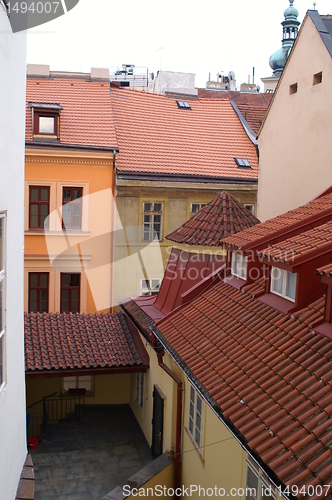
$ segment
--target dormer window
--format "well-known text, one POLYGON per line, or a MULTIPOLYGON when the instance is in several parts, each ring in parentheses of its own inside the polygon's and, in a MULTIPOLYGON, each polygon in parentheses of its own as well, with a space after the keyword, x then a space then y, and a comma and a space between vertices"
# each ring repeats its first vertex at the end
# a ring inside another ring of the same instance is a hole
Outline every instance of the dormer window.
POLYGON ((240 253, 237 253, 233 252, 232 255, 231 271, 232 275, 236 276, 244 280, 246 280, 247 274, 247 258, 242 255, 244 254, 240 253))
POLYGON ((275 267, 271 267, 271 284, 270 291, 275 294, 285 298, 294 302, 296 297, 296 292, 297 274, 275 267))
POLYGON ((29 103, 29 107, 32 107, 33 113, 33 136, 38 139, 40 136, 41 138, 58 139, 59 137, 59 130, 60 110, 63 108, 57 104, 29 103))

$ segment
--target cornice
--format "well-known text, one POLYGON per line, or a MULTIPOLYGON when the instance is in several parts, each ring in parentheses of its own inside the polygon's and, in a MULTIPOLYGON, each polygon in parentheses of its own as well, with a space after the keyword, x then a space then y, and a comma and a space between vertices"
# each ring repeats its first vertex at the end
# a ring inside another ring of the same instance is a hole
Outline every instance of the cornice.
POLYGON ((50 156, 40 156, 30 155, 25 154, 25 160, 26 164, 37 164, 60 165, 67 165, 86 166, 105 167, 109 168, 113 168, 113 163, 111 158, 107 159, 89 158, 73 158, 61 156, 62 157, 50 156))

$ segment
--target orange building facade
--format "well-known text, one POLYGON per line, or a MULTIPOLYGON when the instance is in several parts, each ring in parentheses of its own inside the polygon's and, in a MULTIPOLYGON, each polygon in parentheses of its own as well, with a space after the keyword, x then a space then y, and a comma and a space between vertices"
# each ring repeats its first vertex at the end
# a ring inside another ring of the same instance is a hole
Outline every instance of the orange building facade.
POLYGON ((25 237, 24 266, 25 270, 24 303, 25 312, 70 312, 91 313, 110 310, 112 302, 112 241, 114 202, 114 173, 117 151, 117 146, 113 122, 108 81, 98 71, 96 80, 89 75, 50 73, 48 67, 28 67, 27 89, 26 128, 25 211, 25 237))

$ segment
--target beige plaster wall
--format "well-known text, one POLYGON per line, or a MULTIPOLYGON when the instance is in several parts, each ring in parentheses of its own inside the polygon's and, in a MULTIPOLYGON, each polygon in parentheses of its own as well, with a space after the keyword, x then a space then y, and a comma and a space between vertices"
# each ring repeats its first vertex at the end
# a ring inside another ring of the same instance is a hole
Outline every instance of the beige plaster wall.
POLYGON ((331 134, 332 130, 332 59, 311 20, 308 16, 303 24, 292 54, 286 66, 269 113, 259 137, 260 160, 258 202, 258 217, 263 221, 307 202, 323 191, 332 184, 332 170, 331 166, 332 150, 331 134), (313 86, 313 75, 322 71, 322 83, 313 86), (298 91, 290 96, 290 86, 298 83, 298 91))

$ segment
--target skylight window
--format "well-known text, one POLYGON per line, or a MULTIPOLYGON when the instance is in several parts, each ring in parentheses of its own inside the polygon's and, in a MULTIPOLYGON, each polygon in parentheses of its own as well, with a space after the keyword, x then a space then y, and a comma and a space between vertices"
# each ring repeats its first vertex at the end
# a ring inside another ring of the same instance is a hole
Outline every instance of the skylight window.
POLYGON ((250 162, 245 158, 234 158, 234 159, 236 163, 239 168, 252 168, 250 162))
POLYGON ((190 105, 187 101, 176 101, 179 108, 184 109, 192 109, 190 105))

